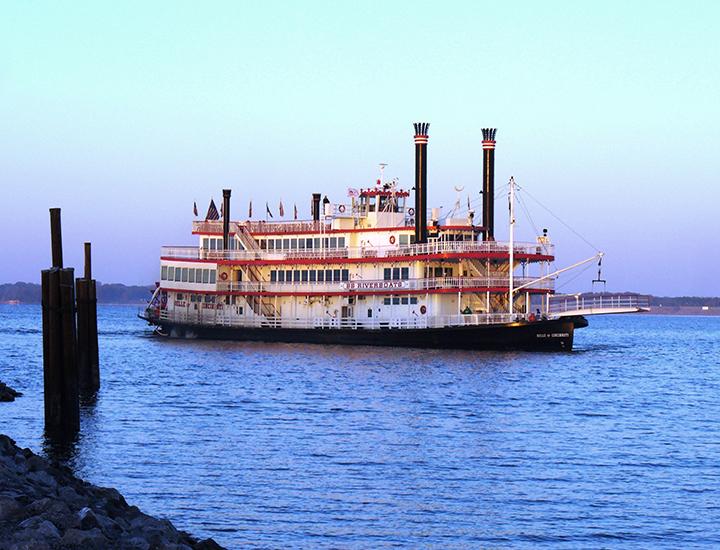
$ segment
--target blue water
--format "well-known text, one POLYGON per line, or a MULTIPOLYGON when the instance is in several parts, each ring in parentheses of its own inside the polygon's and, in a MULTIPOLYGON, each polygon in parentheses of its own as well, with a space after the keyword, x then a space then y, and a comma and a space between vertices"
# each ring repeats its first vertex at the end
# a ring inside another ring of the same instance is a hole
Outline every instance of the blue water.
MULTIPOLYGON (((119 488, 128 501, 195 534, 212 537, 229 547, 377 548, 381 547, 498 548, 681 548, 720 546, 720 318, 641 316, 592 318, 590 327, 576 332, 576 352, 554 354, 457 352, 163 340, 152 337, 132 308, 110 306, 99 308, 102 387, 96 403, 82 408, 82 433, 68 460, 79 475, 95 483, 119 488)), ((40 311, 38 306, 0 306, 0 379, 26 394, 14 403, 0 405, 0 430, 37 452, 53 451, 43 440, 42 369, 40 311)))

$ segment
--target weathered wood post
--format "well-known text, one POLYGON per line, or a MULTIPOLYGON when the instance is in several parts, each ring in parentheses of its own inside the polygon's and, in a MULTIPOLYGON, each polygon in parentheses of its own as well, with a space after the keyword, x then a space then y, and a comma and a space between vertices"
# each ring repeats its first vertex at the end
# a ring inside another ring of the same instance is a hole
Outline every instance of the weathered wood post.
POLYGON ((60 208, 54 208, 50 210, 51 232, 51 245, 53 268, 41 272, 42 292, 44 400, 45 408, 45 423, 46 431, 52 434, 71 435, 79 430, 79 403, 76 343, 74 274, 73 268, 63 268, 60 208))
POLYGON ((96 281, 92 279, 91 260, 91 243, 87 242, 84 244, 85 254, 85 262, 84 277, 76 279, 77 298, 78 369, 80 392, 85 396, 90 396, 100 388, 97 320, 96 281))

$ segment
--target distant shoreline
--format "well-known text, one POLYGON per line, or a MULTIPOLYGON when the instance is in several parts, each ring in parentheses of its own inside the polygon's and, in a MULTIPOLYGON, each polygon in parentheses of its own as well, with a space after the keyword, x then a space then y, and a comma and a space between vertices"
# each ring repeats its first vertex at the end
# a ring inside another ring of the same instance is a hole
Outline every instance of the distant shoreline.
MULTIPOLYGON (((702 297, 694 296, 662 297, 647 295, 651 310, 650 314, 669 315, 720 316, 720 297, 702 297)), ((148 302, 156 285, 125 285, 121 283, 103 283, 99 282, 97 292, 99 305, 127 305, 142 306, 148 302)), ((41 304, 41 288, 39 284, 18 282, 0 284, 0 304, 41 304)), ((633 293, 619 293, 623 294, 635 294, 633 293)), ((592 296, 591 292, 586 295, 592 296)))

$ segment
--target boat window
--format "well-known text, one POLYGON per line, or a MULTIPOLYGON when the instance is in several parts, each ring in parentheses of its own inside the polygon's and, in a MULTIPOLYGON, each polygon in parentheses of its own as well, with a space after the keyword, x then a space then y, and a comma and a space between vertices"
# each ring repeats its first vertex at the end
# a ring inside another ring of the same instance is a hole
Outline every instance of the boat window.
POLYGON ((332 273, 334 272, 331 270, 325 270, 325 281, 328 282, 332 282, 333 280, 332 273))
POLYGON ((345 248, 345 237, 338 237, 338 247, 341 248, 345 248))
POLYGON ((383 304, 386 305, 391 305, 391 298, 388 297, 383 299, 383 304))
POLYGON ((305 239, 298 239, 298 248, 304 251, 306 242, 305 239))
POLYGON ((372 308, 368 308, 367 312, 367 316, 368 318, 372 318, 372 308))
POLYGON ((168 266, 162 266, 161 269, 161 280, 167 280, 168 272, 168 266))
POLYGON ((208 303, 214 303, 215 301, 215 296, 211 295, 207 294, 209 295, 205 295, 205 302, 208 303))
MULTIPOLYGON (((298 248, 298 239, 296 238, 292 238, 294 239, 290 239, 290 249, 294 250, 298 248)), ((287 244, 288 239, 286 239, 285 241, 287 244)))
POLYGON ((285 282, 285 272, 284 270, 280 270, 277 275, 278 275, 278 282, 285 282))
POLYGON ((210 248, 211 250, 215 250, 216 248, 216 243, 214 239, 209 239, 210 243, 210 248))
POLYGON ((318 270, 317 273, 317 281, 320 282, 324 282, 324 271, 322 270, 318 270))
POLYGON ((330 248, 337 248, 337 239, 336 237, 332 237, 331 239, 330 237, 330 248))
POLYGON ((187 282, 188 280, 188 268, 182 268, 181 271, 181 281, 183 282, 187 282))
POLYGON ((303 270, 301 276, 302 283, 303 282, 308 282, 308 270, 303 270))
POLYGON ((374 212, 375 210, 375 203, 376 197, 372 196, 371 196, 369 197, 368 198, 368 211, 370 212, 374 212))
POLYGON ((319 238, 314 238, 313 240, 314 244, 313 248, 317 249, 321 248, 321 239, 319 238))
POLYGON ((393 305, 399 305, 400 303, 400 298, 398 297, 393 297, 392 300, 393 305))
POLYGON ((306 241, 306 245, 305 243, 306 248, 311 249, 313 248, 313 244, 314 240, 311 238, 307 238, 306 241))
POLYGON ((275 249, 278 250, 282 250, 283 248, 283 240, 281 239, 275 239, 275 249))
POLYGON ((202 282, 206 284, 209 282, 210 272, 210 270, 208 269, 203 269, 202 282))
POLYGON ((188 282, 193 283, 195 282, 195 268, 190 268, 189 271, 189 275, 188 282))
POLYGON ((309 273, 309 281, 312 282, 316 282, 316 277, 317 273, 316 270, 310 270, 309 273))
POLYGON ((209 283, 211 284, 215 284, 216 282, 216 270, 213 269, 209 271, 209 283))
POLYGON ((285 279, 286 282, 292 282, 292 270, 286 270, 286 274, 285 279))
POLYGON ((392 269, 392 277, 395 281, 396 280, 400 279, 400 268, 396 267, 392 269))
POLYGON ((410 304, 414 305, 418 303, 418 301, 417 297, 411 297, 410 300, 410 304))
POLYGON ((390 280, 391 278, 391 268, 384 268, 384 277, 383 275, 384 280, 390 280))
POLYGON ((409 243, 409 235, 405 235, 401 234, 399 236, 399 245, 408 245, 409 243))
POLYGON ((405 280, 409 279, 409 269, 408 267, 404 267, 402 268, 401 269, 401 279, 405 280))
POLYGON ((295 270, 293 273, 293 282, 300 282, 300 270, 295 270))
POLYGON ((340 269, 337 269, 333 270, 333 281, 335 281, 336 282, 341 280, 341 278, 340 274, 341 270, 340 269))
POLYGON ((407 305, 409 302, 409 301, 408 297, 403 297, 401 298, 401 302, 403 305, 407 305))
POLYGON ((270 250, 274 250, 274 240, 270 239, 267 242, 267 249, 270 250))
POLYGON ((259 245, 261 250, 265 250, 267 247, 267 243, 265 239, 260 239, 259 241, 259 245))
POLYGON ((175 269, 174 266, 169 266, 168 269, 168 280, 170 281, 174 281, 174 273, 175 269))
POLYGON ((348 281, 349 279, 349 270, 345 269, 343 269, 341 275, 342 282, 343 281, 348 281))
POLYGON ((184 297, 182 293, 177 293, 176 296, 176 300, 179 301, 183 301, 184 299, 184 297))
POLYGON ((270 275, 270 282, 277 282, 277 271, 275 270, 271 270, 270 275))

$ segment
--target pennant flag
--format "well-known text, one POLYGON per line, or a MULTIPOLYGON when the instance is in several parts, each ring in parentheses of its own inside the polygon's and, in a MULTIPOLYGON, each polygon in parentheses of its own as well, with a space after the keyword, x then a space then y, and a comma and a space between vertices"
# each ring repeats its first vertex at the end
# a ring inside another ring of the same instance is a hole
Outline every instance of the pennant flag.
POLYGON ((251 218, 252 218, 253 212, 252 203, 252 199, 249 203, 249 212, 248 217, 251 218))
POLYGON ((214 202, 215 201, 211 199, 211 200, 205 220, 208 221, 214 220, 218 220, 219 218, 219 214, 214 202))
POLYGON ((471 205, 470 198, 468 195, 467 199, 467 203, 468 211, 472 210, 471 209, 471 205))
POLYGON ((283 205, 282 200, 280 200, 279 207, 279 215, 282 217, 284 217, 284 209, 283 205))
POLYGON ((294 220, 297 220, 298 218, 298 210, 296 204, 294 204, 294 220))
POLYGON ((193 208, 193 212, 195 217, 198 217, 198 211, 196 202, 194 200, 193 208))
POLYGON ((224 205, 225 204, 221 203, 220 210, 220 217, 224 217, 224 210, 223 212, 224 205))
POLYGON ((266 215, 270 217, 271 218, 273 218, 273 216, 269 208, 269 206, 267 202, 266 203, 266 215))
POLYGON ((347 195, 347 196, 352 198, 356 198, 360 196, 360 193, 358 189, 352 188, 348 188, 347 195))

